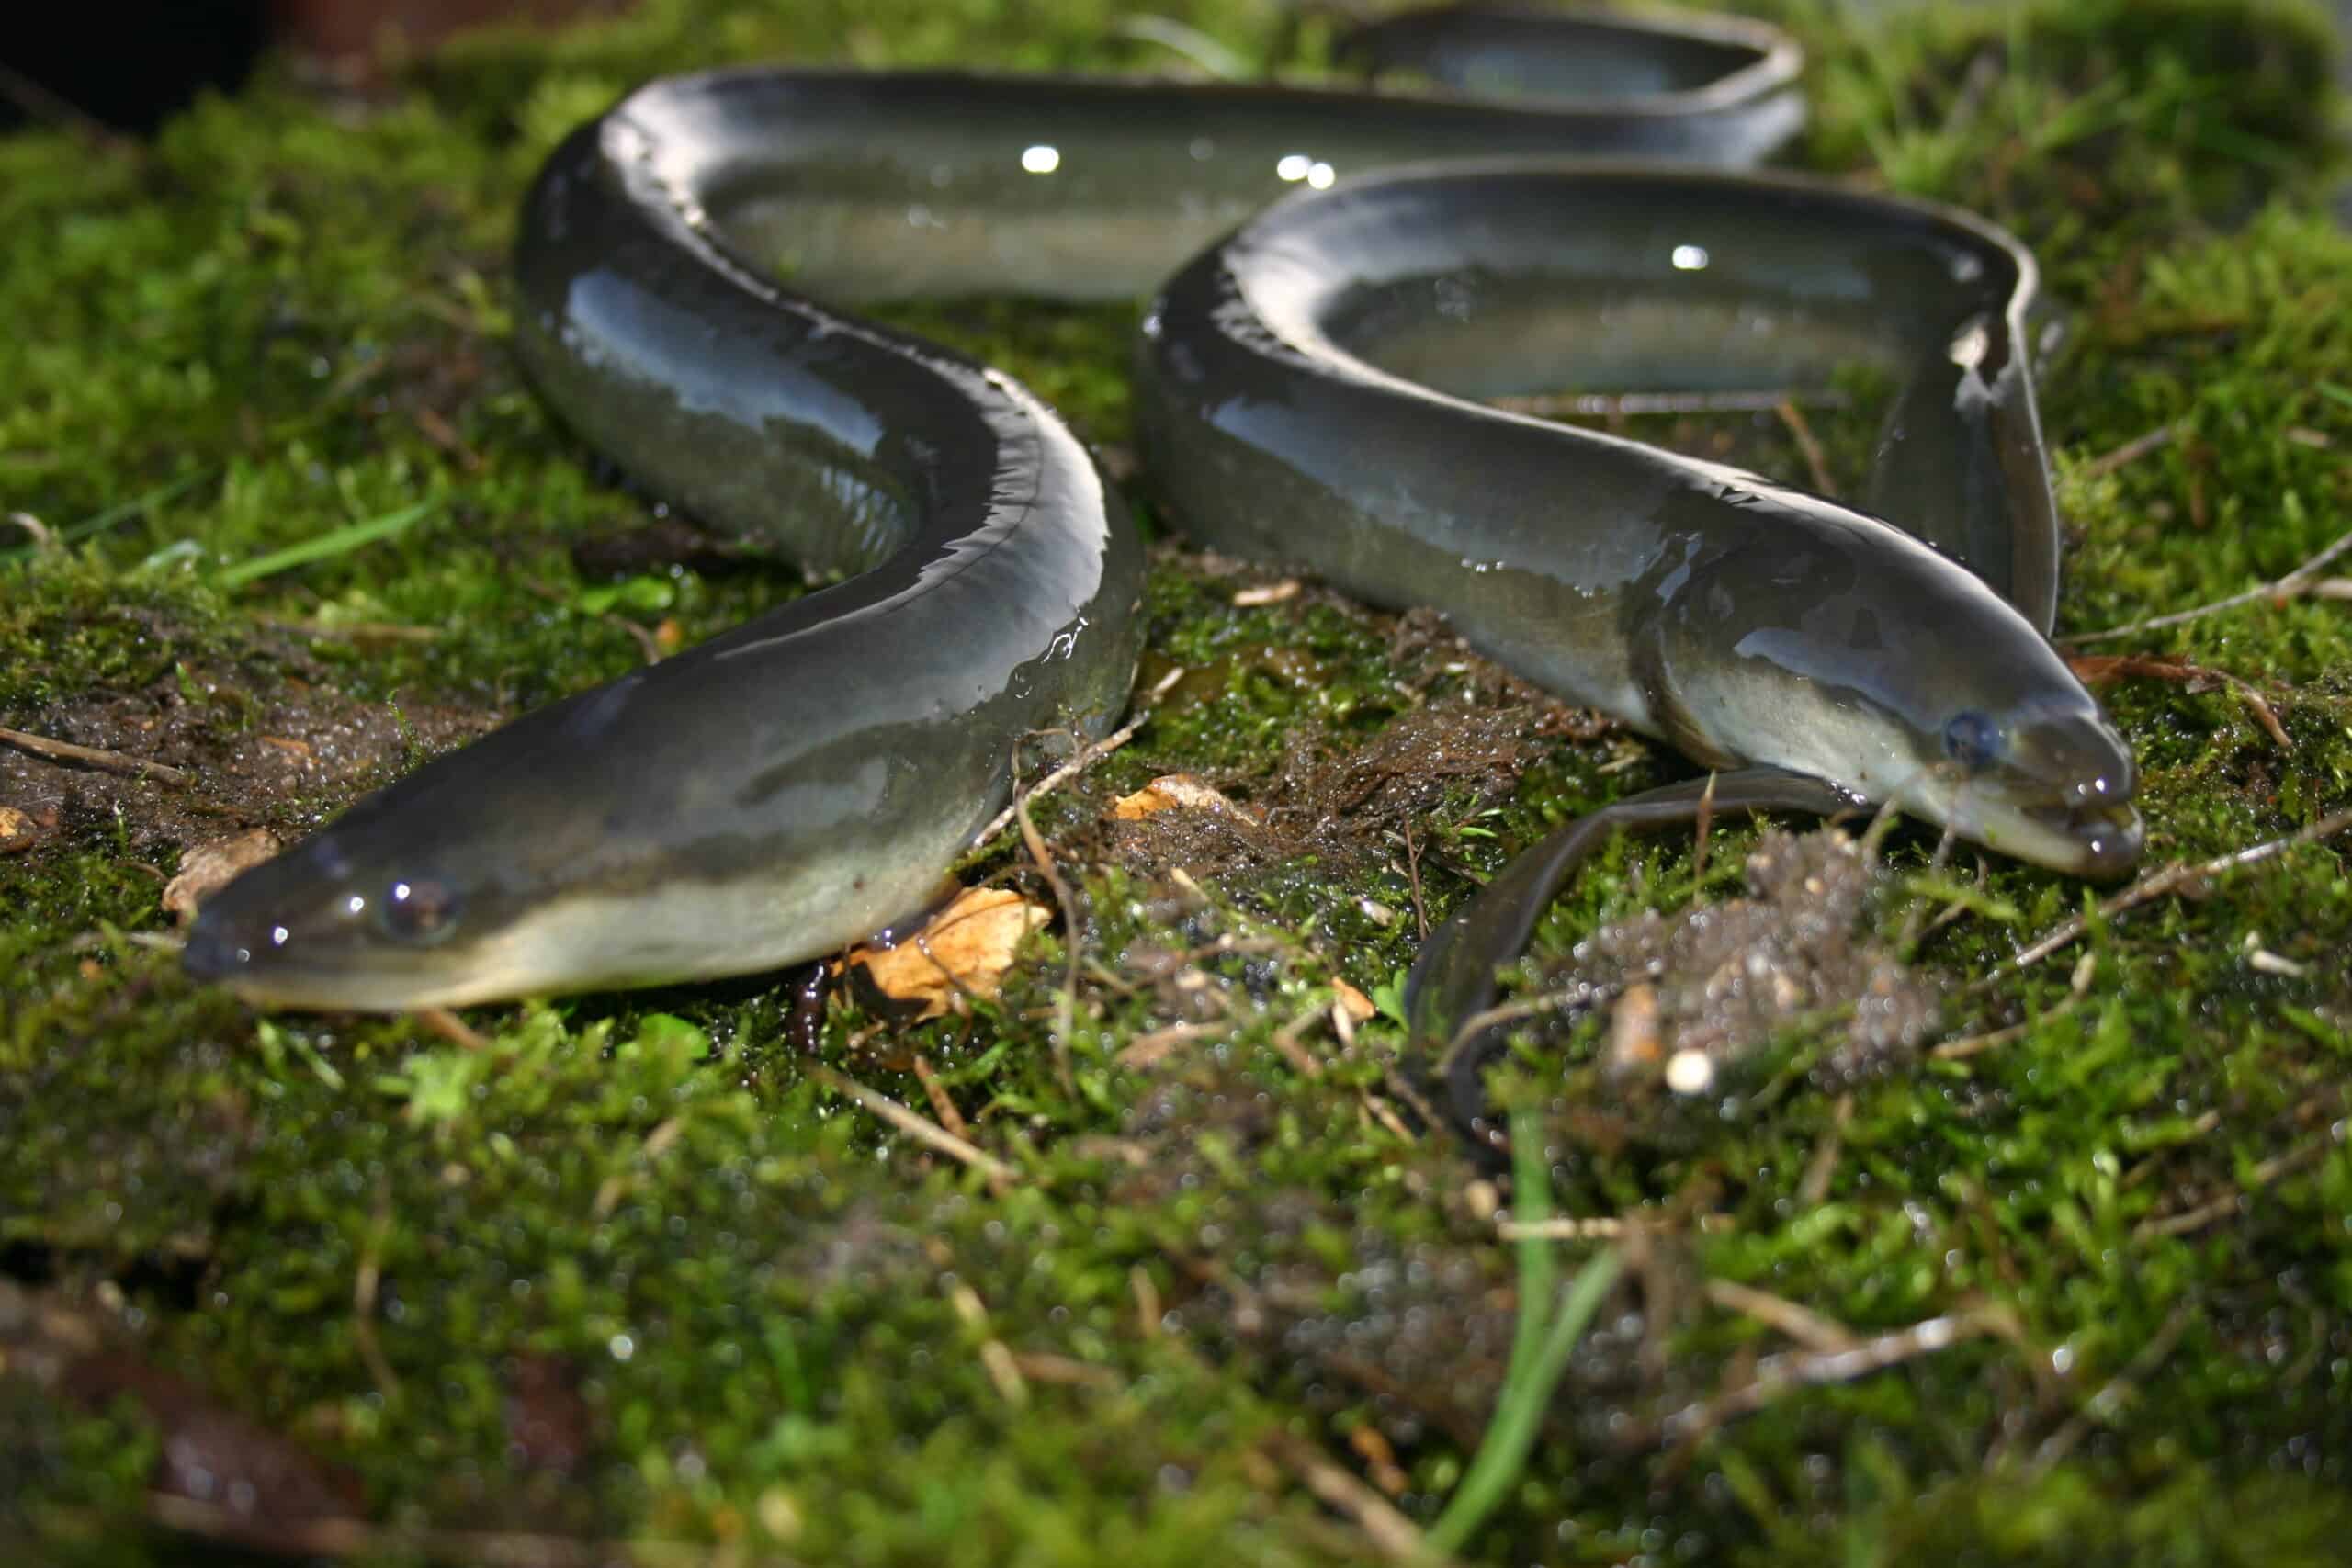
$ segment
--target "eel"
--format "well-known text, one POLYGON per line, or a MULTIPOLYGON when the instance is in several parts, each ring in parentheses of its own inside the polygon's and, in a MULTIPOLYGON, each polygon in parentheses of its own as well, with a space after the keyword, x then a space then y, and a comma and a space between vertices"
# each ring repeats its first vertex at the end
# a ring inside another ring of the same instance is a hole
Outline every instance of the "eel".
MULTIPOLYGON (((679 655, 532 713, 398 781, 206 900, 185 944, 186 969, 266 1005, 387 1011, 757 973, 829 953, 917 908, 1006 796, 1023 737, 1100 735, 1126 705, 1140 637, 1141 553, 1123 500, 1086 445, 1002 373, 850 313, 859 301, 971 294, 1133 298, 1168 278, 1136 340, 1135 396, 1144 470, 1158 503, 1202 545, 1305 568, 1368 602, 1435 606, 1491 658, 1724 770, 1725 803, 1819 808, 1883 799, 2002 852, 2075 873, 2111 874, 2138 853, 2132 755, 2050 646, 2058 538, 2025 354, 2033 262, 2012 239, 1965 214, 1747 169, 1802 123, 1794 44, 1760 24, 1690 17, 1656 22, 1480 6, 1413 14, 1363 29, 1340 52, 1424 85, 1408 97, 1343 88, 789 69, 733 70, 650 82, 560 144, 526 197, 516 246, 517 353, 546 400, 592 446, 699 518, 769 540, 835 582, 679 655), (1498 411, 1476 400, 1566 383, 1707 388, 1801 385, 1860 358, 1899 378, 1866 510, 1712 462, 1498 411)), ((1414 987, 1430 1033, 1473 1010, 1566 862, 1546 845, 1430 943, 1414 987)))

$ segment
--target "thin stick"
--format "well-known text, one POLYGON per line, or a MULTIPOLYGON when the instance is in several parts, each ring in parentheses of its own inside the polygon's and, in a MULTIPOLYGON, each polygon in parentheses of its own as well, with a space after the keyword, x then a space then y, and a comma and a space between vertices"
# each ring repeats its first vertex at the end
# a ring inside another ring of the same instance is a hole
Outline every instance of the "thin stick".
POLYGON ((1660 1425, 1657 1436, 1667 1440, 1693 1440, 1732 1417, 1754 1412, 1802 1386, 1848 1382, 1969 1339, 1991 1335, 2014 1339, 2020 1336, 2014 1315, 2007 1306, 1995 1304, 1931 1318, 1905 1328, 1861 1339, 1842 1349, 1791 1351, 1765 1358, 1756 1368, 1753 1381, 1668 1416, 1660 1425))
POLYGON ((1642 392, 1512 395, 1484 400, 1488 406, 1507 412, 1543 416, 1612 416, 1667 413, 1757 412, 1804 404, 1837 410, 1851 406, 1851 398, 1834 389, 1825 389, 1800 393, 1787 389, 1703 393, 1642 392))
POLYGON ((2352 810, 2337 811, 2296 832, 2192 864, 2179 862, 2143 877, 2099 905, 2093 915, 2073 917, 1970 986, 1965 990, 1972 994, 2041 961, 2086 934, 2094 919, 2108 919, 2199 880, 2277 857, 2288 851, 2324 840, 2352 827, 2352 810))
POLYGON ((115 152, 136 152, 141 146, 135 139, 129 137, 32 78, 9 66, 0 62, 0 98, 15 105, 28 118, 66 126, 99 148, 115 152))
POLYGON ((435 1007, 416 1009, 413 1015, 430 1032, 469 1051, 478 1053, 489 1049, 489 1042, 451 1010, 435 1007))
POLYGON ((2191 686, 2202 680, 2219 681, 2235 692, 2277 746, 2290 750, 2293 743, 2269 703, 2253 683, 2228 671, 2158 656, 2077 655, 2067 660, 2068 667, 2085 684, 2095 686, 2119 676, 2134 676, 2163 680, 2191 686))
POLYGON ((1135 1298, 1139 1335, 1146 1340, 1157 1338, 1162 1331, 1165 1308, 1156 1282, 1141 1263, 1131 1265, 1128 1278, 1131 1292, 1135 1298))
POLYGON ((1124 18, 1113 26, 1114 36, 1156 45, 1177 54, 1214 77, 1225 81, 1247 81, 1255 74, 1247 60, 1232 49, 1215 39, 1172 18, 1151 15, 1124 18))
POLYGON ((1066 963, 1065 983, 1057 998, 1055 1029, 1052 1043, 1057 1074, 1064 1093, 1076 1100, 1077 1094, 1069 1053, 1075 1021, 1075 994, 1080 971, 1081 937, 1075 899, 1059 872, 1030 815, 1028 793, 1015 795, 1014 809, 1024 844, 1053 893, 1062 919, 1066 963))
POLYGON ((1450 1063, 1456 1055, 1481 1034, 1496 1026, 1559 1010, 1599 1005, 1613 998, 1623 987, 1579 982, 1573 987, 1496 1004, 1470 1015, 1457 1026, 1441 1060, 1450 1063))
POLYGON ((985 1174, 993 1181, 1011 1182, 1018 1180, 1018 1173, 1010 1166, 970 1143, 948 1132, 886 1095, 867 1088, 828 1066, 818 1065, 809 1069, 812 1078, 849 1099, 921 1143, 985 1174))
MULTIPOLYGON (((1666 1228, 1644 1217, 1599 1216, 1548 1219, 1541 1222, 1498 1221, 1496 1227, 1498 1235, 1505 1240, 1543 1239, 1575 1241, 1592 1240, 1617 1240, 1642 1231, 1657 1231, 1666 1228)), ((1695 1228, 1703 1233, 1720 1233, 1734 1229, 1734 1220, 1729 1214, 1703 1213, 1695 1217, 1695 1228)))
POLYGON ((78 762, 117 774, 154 778, 162 782, 183 785, 192 783, 193 775, 186 770, 119 752, 56 740, 11 728, 0 728, 0 740, 46 760, 78 762))
POLYGON ((1402 824, 1409 892, 1419 941, 1426 942, 1430 934, 1430 927, 1419 870, 1419 851, 1413 836, 1411 820, 1408 817, 1402 824))
POLYGON ((1825 453, 1801 411, 1792 400, 1784 398, 1774 405, 1774 412, 1792 436, 1805 459, 1815 489, 1825 496, 1836 496, 1837 491, 1828 470, 1825 453))
POLYGON ((1278 1430, 1266 1438, 1265 1448, 1277 1461, 1295 1473, 1318 1500, 1348 1517, 1383 1556, 1399 1562, 1428 1564, 1433 1562, 1420 1529, 1405 1515, 1351 1472, 1336 1464, 1305 1440, 1278 1430))
POLYGON ((380 1284, 382 1248, 392 1224, 388 1185, 379 1182, 369 1230, 355 1278, 353 1308, 354 1337, 363 1359, 380 1394, 388 1404, 398 1405, 401 1396, 401 1384, 382 1351, 374 1323, 380 1284))
POLYGON ((2186 610, 2101 630, 2070 636, 2057 640, 2077 646, 2191 622, 2220 612, 2264 600, 2278 603, 2299 596, 2329 564, 2352 547, 2352 532, 2348 532, 2282 577, 2228 597, 2186 610))
POLYGON ((2170 1355, 2196 1316, 2188 1303, 2177 1305, 2151 1338, 2122 1370, 2094 1393, 2072 1417, 2041 1445, 2034 1455, 2033 1469, 2043 1470, 2061 1460, 2076 1446, 2094 1422, 2104 1422, 2128 1401, 2139 1382, 2153 1374, 2170 1355))
POLYGON ((954 1136, 968 1137, 968 1125, 926 1058, 920 1051, 911 1056, 911 1067, 941 1125, 954 1136))
POLYGON ((1728 1280, 1709 1280, 1703 1289, 1708 1299, 1719 1307, 1748 1316, 1765 1324, 1812 1350, 1827 1353, 1849 1352, 1861 1343, 1861 1337, 1840 1323, 1781 1296, 1728 1280))
POLYGON ((1069 760, 1042 777, 1024 793, 1016 791, 1015 802, 1006 807, 974 838, 975 845, 993 839, 1012 823, 1020 807, 1064 783, 1127 743, 1152 716, 1156 700, 1166 694, 1187 671, 1181 667, 1172 669, 1142 697, 1140 711, 1125 726, 1078 750, 1069 760))
POLYGON ((2332 1141, 2324 1137, 2298 1150, 2264 1161, 2250 1171, 2247 1185, 2190 1210, 2171 1216, 2147 1219, 2135 1228, 2135 1238, 2188 1235, 2242 1211, 2255 1193, 2283 1176, 2321 1161, 2333 1148, 2332 1141))
POLYGON ((1343 1004, 1336 1001, 1314 1006, 1302 1011, 1277 1031, 1272 1038, 1272 1048, 1304 1077, 1316 1077, 1321 1076, 1322 1066, 1299 1043, 1305 1032, 1325 1018, 1344 1016, 1343 1004))
POLYGON ((2177 434, 2177 423, 2168 423, 2158 426, 2086 463, 2081 471, 2085 478, 2098 478, 2120 468, 2170 444, 2177 434))
POLYGON ((1693 863, 1692 876, 1694 883, 1703 880, 1708 860, 1708 839, 1713 823, 1714 796, 1719 774, 1711 769, 1695 813, 1693 863))
POLYGON ((1140 1069, 1156 1066, 1184 1044, 1230 1032, 1232 1026, 1229 1021, 1219 1021, 1212 1022, 1191 1022, 1176 1024, 1141 1035, 1119 1052, 1115 1059, 1120 1066, 1140 1069))
POLYGON ((1827 1196, 1842 1150, 1843 1136, 1853 1117, 1855 1107, 1854 1096, 1849 1092, 1840 1096, 1834 1106, 1829 1131, 1818 1147, 1801 1181, 1797 1199, 1800 1209, 1809 1210, 1819 1205, 1827 1196))
POLYGON ((1382 1097, 1359 1089, 1359 1108, 1402 1143, 1410 1144, 1415 1141, 1413 1133, 1382 1097))
POLYGON ((2040 1024, 2064 1017, 2078 1005, 2086 993, 2097 968, 2096 953, 2086 953, 2077 964, 2071 978, 2069 995, 2055 1007, 2017 1023, 1993 1031, 1939 1043, 1928 1053, 1933 1060, 1962 1060, 2017 1040, 2040 1024))

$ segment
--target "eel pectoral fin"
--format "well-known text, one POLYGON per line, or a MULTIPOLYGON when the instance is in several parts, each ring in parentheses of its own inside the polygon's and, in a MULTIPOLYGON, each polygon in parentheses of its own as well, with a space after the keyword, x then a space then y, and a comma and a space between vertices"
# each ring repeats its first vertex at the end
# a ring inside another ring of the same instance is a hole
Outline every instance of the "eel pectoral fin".
POLYGON ((1500 1122, 1487 1112, 1482 1072, 1506 1044, 1508 1022, 1479 1021, 1496 1002, 1498 969, 1522 955, 1545 909, 1583 863, 1620 831, 1649 831, 1733 812, 1794 811, 1827 816, 1851 809, 1853 798, 1823 780, 1774 768, 1747 768, 1666 785, 1622 800, 1566 823, 1512 862, 1426 942, 1407 982, 1404 1001, 1410 1032, 1409 1054, 1427 1078, 1448 1121, 1484 1158, 1500 1161, 1507 1148, 1500 1122))

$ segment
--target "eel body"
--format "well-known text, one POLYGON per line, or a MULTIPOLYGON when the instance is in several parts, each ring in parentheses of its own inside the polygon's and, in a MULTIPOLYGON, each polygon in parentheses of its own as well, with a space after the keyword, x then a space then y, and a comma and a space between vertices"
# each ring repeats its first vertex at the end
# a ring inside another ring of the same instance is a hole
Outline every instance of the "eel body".
POLYGON ((1130 298, 1169 279, 1137 341, 1136 399, 1147 482, 1182 527, 1216 547, 1301 565, 1368 601, 1433 605, 1498 660, 1719 766, 1778 769, 1835 799, 1889 799, 1996 848, 2074 871, 2113 870, 2137 852, 2130 756, 2049 646, 2057 540, 2021 335, 2033 265, 2013 241, 1965 215, 1747 173, 1798 126, 1794 48, 1770 28, 1697 18, 1657 25, 1486 7, 1410 15, 1364 30, 1351 51, 1440 84, 1422 96, 1124 81, 752 70, 654 81, 566 140, 526 200, 517 246, 518 350, 543 395, 583 436, 658 492, 733 532, 763 535, 837 582, 683 654, 532 714, 400 781, 205 903, 185 963, 269 1004, 388 1010, 751 973, 830 952, 918 906, 1006 795, 1015 748, 1029 732, 1101 733, 1125 707, 1137 650, 1141 556, 1125 505, 1086 446, 1033 396, 999 372, 845 313, 860 300, 978 293, 1130 298), (1473 400, 1567 384, 1692 389, 1803 386, 1860 358, 1897 378, 1869 513, 1719 465, 1495 411, 1473 400))

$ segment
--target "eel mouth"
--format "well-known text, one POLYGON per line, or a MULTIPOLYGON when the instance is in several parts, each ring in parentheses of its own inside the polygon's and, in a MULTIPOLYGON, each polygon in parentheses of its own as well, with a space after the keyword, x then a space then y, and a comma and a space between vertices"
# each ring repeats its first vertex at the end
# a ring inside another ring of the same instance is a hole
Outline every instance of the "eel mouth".
POLYGON ((1963 783, 1955 788, 1928 773, 1918 781, 1927 787, 1897 796, 1904 804, 1928 818, 1944 822, 1961 837, 2031 863, 2090 879, 2109 880, 2124 875, 2139 861, 2145 844, 2145 828, 2140 812, 2130 801, 2091 796, 2088 792, 2037 784, 2030 793, 1987 781, 1963 783))
POLYGON ((2137 808, 2125 802, 2092 802, 2080 804, 2020 805, 2017 809, 2020 818, 2031 828, 2033 835, 2059 852, 2045 862, 2097 880, 2120 877, 2137 863, 2144 846, 2144 823, 2137 808))

